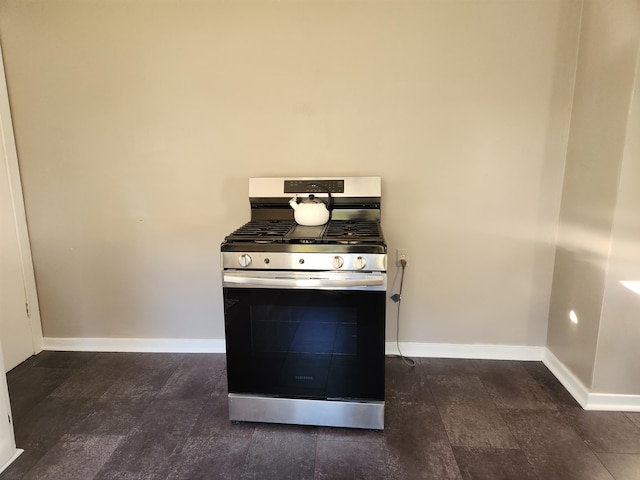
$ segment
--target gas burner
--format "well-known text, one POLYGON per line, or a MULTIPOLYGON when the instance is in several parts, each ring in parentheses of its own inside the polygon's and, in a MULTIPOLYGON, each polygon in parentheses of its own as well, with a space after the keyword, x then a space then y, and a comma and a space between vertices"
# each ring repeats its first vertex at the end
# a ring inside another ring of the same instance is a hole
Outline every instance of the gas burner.
POLYGON ((291 220, 252 220, 236 230, 224 239, 227 241, 232 242, 278 243, 284 241, 283 238, 292 228, 296 224, 291 220))
POLYGON ((383 237, 379 222, 375 221, 335 220, 330 222, 323 240, 327 243, 351 244, 372 243, 383 243, 383 237))

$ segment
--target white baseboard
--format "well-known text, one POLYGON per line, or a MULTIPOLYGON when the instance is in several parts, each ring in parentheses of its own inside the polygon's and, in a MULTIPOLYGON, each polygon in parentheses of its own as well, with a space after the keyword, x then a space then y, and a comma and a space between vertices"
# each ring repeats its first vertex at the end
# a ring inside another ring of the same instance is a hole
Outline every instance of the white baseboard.
MULTIPOLYGON (((527 346, 468 344, 448 344, 400 342, 400 349, 405 356, 414 357, 532 361, 542 361, 576 400, 586 410, 617 411, 640 412, 640 395, 625 395, 590 392, 574 374, 546 348, 541 346, 527 346)), ((179 353, 225 353, 225 339, 146 339, 112 338, 60 338, 44 337, 42 349, 52 351, 138 352, 179 353)), ((387 354, 399 354, 396 342, 386 342, 385 348, 387 354)))
POLYGON ((13 455, 12 456, 4 465, 0 466, 0 473, 1 473, 5 470, 23 453, 24 453, 24 449, 16 449, 13 455))
MULTIPOLYGON (((44 337, 43 342, 43 349, 51 351, 88 351, 111 352, 153 352, 176 353, 225 353, 225 339, 150 339, 120 338, 64 338, 44 337)), ((543 359, 545 347, 497 345, 465 344, 434 344, 401 342, 400 347, 403 354, 407 356, 445 358, 480 359, 531 360, 538 361, 543 359)), ((385 346, 387 354, 397 354, 398 350, 395 342, 387 342, 385 346)))
POLYGON ((629 395, 619 394, 597 393, 590 392, 588 388, 549 350, 545 348, 543 362, 574 398, 585 410, 602 411, 615 411, 640 412, 640 395, 629 395))
POLYGON ((545 365, 583 408, 588 404, 589 392, 585 385, 561 362, 557 358, 550 350, 545 349, 544 357, 542 361, 545 365))
POLYGON ((44 337, 43 342, 43 350, 56 351, 84 351, 107 352, 145 352, 168 353, 225 353, 225 339, 166 339, 114 338, 60 338, 44 337))
MULTIPOLYGON (((541 346, 522 346, 500 345, 472 344, 450 344, 428 343, 420 343, 400 342, 400 349, 403 355, 408 356, 434 358, 486 359, 501 360, 540 361, 543 359, 545 348, 541 346)), ((398 348, 395 342, 386 342, 386 354, 398 354, 398 348)))
POLYGON ((587 405, 584 410, 605 411, 640 412, 640 395, 627 395, 590 393, 587 405))

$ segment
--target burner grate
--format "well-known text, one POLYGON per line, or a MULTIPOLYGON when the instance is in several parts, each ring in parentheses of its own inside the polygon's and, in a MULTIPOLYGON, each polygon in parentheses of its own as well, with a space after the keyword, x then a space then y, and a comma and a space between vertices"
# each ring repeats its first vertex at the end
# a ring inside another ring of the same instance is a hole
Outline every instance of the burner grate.
POLYGON ((329 224, 324 236, 324 242, 329 243, 378 243, 382 242, 382 234, 380 224, 374 221, 332 220, 329 224))
POLYGON ((236 230, 224 239, 230 243, 277 243, 294 244, 355 245, 359 244, 380 245, 384 243, 382 232, 379 222, 375 221, 349 220, 331 220, 328 224, 319 226, 302 226, 291 220, 252 220, 236 230))
POLYGON ((241 241, 267 243, 283 242, 283 238, 291 229, 296 223, 290 220, 254 220, 247 223, 233 232, 233 233, 226 237, 226 241, 241 241))

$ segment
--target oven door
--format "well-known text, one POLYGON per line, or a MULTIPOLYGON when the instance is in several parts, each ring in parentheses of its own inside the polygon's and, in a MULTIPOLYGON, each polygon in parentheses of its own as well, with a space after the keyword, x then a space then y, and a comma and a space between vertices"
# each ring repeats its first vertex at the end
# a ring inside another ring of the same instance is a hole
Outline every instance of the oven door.
POLYGON ((324 399, 384 400, 384 361, 386 274, 358 272, 279 272, 233 271, 224 273, 224 296, 228 384, 230 393, 266 395, 289 398, 324 399))

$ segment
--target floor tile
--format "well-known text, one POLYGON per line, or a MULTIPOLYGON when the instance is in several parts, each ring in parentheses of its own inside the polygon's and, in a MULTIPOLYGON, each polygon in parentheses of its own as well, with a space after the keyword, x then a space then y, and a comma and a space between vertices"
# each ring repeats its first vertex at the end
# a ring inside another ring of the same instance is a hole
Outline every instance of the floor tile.
POLYGON ((460 405, 469 405, 484 406, 488 408, 496 408, 484 385, 476 375, 428 375, 427 379, 437 405, 443 406, 460 405))
POLYGON ((478 447, 509 448, 515 449, 520 447, 510 432, 500 413, 493 407, 488 407, 483 404, 479 405, 465 404, 454 404, 438 406, 451 446, 478 447))
POLYGON ((248 453, 245 467, 240 478, 244 480, 304 480, 313 478, 314 466, 316 455, 316 439, 315 428, 309 427, 278 425, 259 425, 254 433, 248 453))
POLYGON ((32 447, 24 452, 4 471, 0 475, 0 480, 22 480, 25 476, 47 452, 50 447, 46 448, 46 447, 41 446, 39 447, 32 447))
POLYGON ((73 374, 73 370, 66 368, 32 368, 28 371, 20 370, 25 373, 18 375, 7 375, 12 414, 14 421, 19 423, 30 411, 33 408, 73 374))
POLYGON ((640 412, 628 412, 624 414, 636 425, 640 428, 640 412))
POLYGON ((150 397, 107 397, 103 396, 93 404, 85 418, 78 422, 71 430, 72 433, 79 434, 106 435, 125 435, 129 433, 131 429, 140 425, 145 410, 149 407, 150 401, 150 397))
POLYGON ((225 363, 225 354, 197 354, 44 352, 25 361, 7 375, 13 409, 17 446, 27 450, 0 476, 0 480, 31 478, 164 479, 271 479, 381 478, 390 479, 562 479, 638 479, 640 450, 640 413, 584 412, 542 362, 442 359, 417 359, 414 369, 395 358, 386 358, 385 431, 267 424, 229 421, 225 363))
MULTIPOLYGON (((131 353, 127 360, 128 362, 128 368, 132 368, 140 370, 174 370, 184 359, 184 358, 192 354, 174 353, 131 353)), ((214 355, 224 362, 224 354, 214 354, 214 355)))
POLYGON ((442 423, 438 409, 434 406, 418 404, 392 404, 388 410, 388 426, 384 432, 386 461, 389 469, 389 478, 396 479, 445 479, 456 480, 461 478, 446 432, 442 423))
POLYGON ((498 408, 527 409, 555 409, 556 406, 535 380, 531 377, 523 366, 523 362, 499 360, 491 361, 474 361, 478 376, 487 390, 490 396, 498 408))
POLYGON ((94 402, 92 399, 59 397, 48 396, 30 411, 30 415, 21 422, 14 425, 17 446, 26 450, 37 449, 42 447, 50 448, 77 423, 83 419, 90 411, 94 402))
POLYGON ((384 431, 382 430, 329 427, 317 427, 317 438, 319 439, 330 441, 346 441, 369 442, 384 442, 384 431))
POLYGON ((99 354, 95 352, 68 352, 44 351, 34 357, 34 362, 33 366, 37 367, 52 368, 62 368, 79 369, 83 368, 99 354))
POLYGON ((537 362, 530 361, 526 362, 522 362, 522 366, 537 383, 551 401, 555 403, 557 407, 570 407, 579 406, 578 402, 572 397, 560 382, 542 362, 537 362))
POLYGON ((517 448, 517 444, 511 435, 506 425, 497 410, 484 385, 476 375, 429 375, 428 380, 450 441, 452 446, 510 448, 517 448))
POLYGON ((494 480, 498 479, 507 480, 534 480, 539 478, 523 452, 518 449, 469 448, 461 447, 452 447, 461 472, 462 478, 466 480, 494 480))
POLYGON ((137 428, 124 438, 119 447, 113 453, 95 478, 100 480, 124 477, 141 478, 165 478, 169 471, 171 466, 169 459, 176 449, 182 446, 187 438, 166 438, 158 431, 148 431, 137 428))
POLYGON ((161 368, 155 369, 141 368, 135 365, 121 372, 119 376, 103 394, 102 398, 107 399, 112 398, 116 399, 121 397, 134 398, 143 397, 151 399, 162 390, 174 373, 176 368, 161 368))
POLYGON ((58 398, 47 396, 30 409, 27 414, 14 419, 15 438, 17 447, 25 450, 9 468, 0 475, 1 480, 16 479, 22 479, 27 473, 58 441, 65 434, 78 422, 84 418, 90 410, 94 400, 81 398, 58 398))
POLYGON ((92 368, 98 370, 102 370, 113 369, 121 372, 127 369, 134 367, 136 363, 140 361, 141 357, 141 354, 136 352, 99 352, 91 359, 86 368, 92 368))
POLYGON ((540 477, 545 480, 609 480, 613 478, 591 450, 570 426, 558 411, 550 410, 501 410, 502 414, 522 449, 540 477))
POLYGON ((405 403, 420 403, 433 404, 433 397, 427 384, 425 372, 419 363, 413 368, 405 364, 401 358, 392 357, 394 358, 387 358, 385 363, 386 373, 385 377, 386 397, 389 400, 398 400, 405 403))
POLYGON ((228 437, 212 436, 210 437, 192 437, 188 439, 178 454, 174 454, 171 470, 166 479, 171 480, 207 480, 211 479, 222 480, 234 480, 239 479, 245 463, 251 439, 250 437, 228 437))
POLYGON ((43 352, 45 351, 39 353, 41 354, 31 356, 19 364, 9 371, 7 373, 7 377, 10 378, 14 375, 20 375, 24 371, 29 371, 34 368, 39 361, 41 361, 43 353, 56 353, 54 352, 43 352))
POLYGON ((230 436, 234 437, 238 436, 243 437, 252 436, 256 427, 256 423, 244 422, 231 422, 229 418, 228 399, 226 396, 216 395, 212 395, 206 402, 190 434, 193 436, 230 436))
POLYGON ((147 476, 158 478, 164 478, 168 473, 171 465, 169 460, 174 452, 182 448, 202 408, 202 400, 155 400, 145 411, 139 427, 133 428, 129 435, 125 437, 96 478, 103 479, 118 478, 118 476, 137 475, 143 478, 147 476))
POLYGON ((159 393, 157 398, 170 399, 177 399, 200 398, 204 399, 210 395, 221 376, 224 370, 224 358, 217 354, 192 354, 184 358, 182 362, 178 365, 159 393))
POLYGON ((172 436, 181 437, 188 435, 200 414, 205 403, 200 398, 169 400, 156 398, 148 407, 144 413, 141 422, 141 429, 152 432, 155 431, 163 434, 165 438, 174 437, 172 436))
POLYGON ((222 396, 223 397, 227 397, 229 392, 228 393, 227 374, 226 366, 220 375, 217 382, 213 388, 212 395, 222 396))
POLYGON ((57 397, 97 398, 104 394, 120 377, 127 364, 126 357, 120 357, 114 353, 100 353, 92 357, 83 368, 79 369, 50 394, 57 397))
POLYGON ((24 453, 12 462, 0 475, 0 479, 5 480, 22 480, 25 476, 34 466, 47 452, 42 450, 39 454, 33 455, 25 455, 24 453))
POLYGON ((23 480, 86 480, 94 477, 117 447, 123 437, 115 436, 65 435, 39 461, 25 476, 23 480))
POLYGON ((609 453, 602 453, 597 455, 608 470, 614 477, 617 480, 640 480, 640 455, 621 454, 609 453))
POLYGON ((385 453, 383 445, 378 443, 350 441, 334 441, 318 439, 315 466, 314 480, 384 480, 389 477, 387 465, 385 459, 385 453))
POLYGON ((395 401, 390 401, 386 403, 385 414, 385 435, 390 431, 395 431, 395 430, 409 434, 410 433, 420 436, 428 435, 435 440, 447 440, 446 433, 437 407, 432 405, 418 404, 407 404, 395 401))
POLYGON ((476 369, 474 364, 470 361, 466 359, 433 358, 432 358, 425 358, 421 361, 423 368, 428 375, 476 375, 476 369))
POLYGON ((565 418, 578 434, 595 452, 612 453, 640 454, 640 428, 636 425, 622 412, 590 411, 586 411, 579 407, 572 407, 560 410, 565 418))

